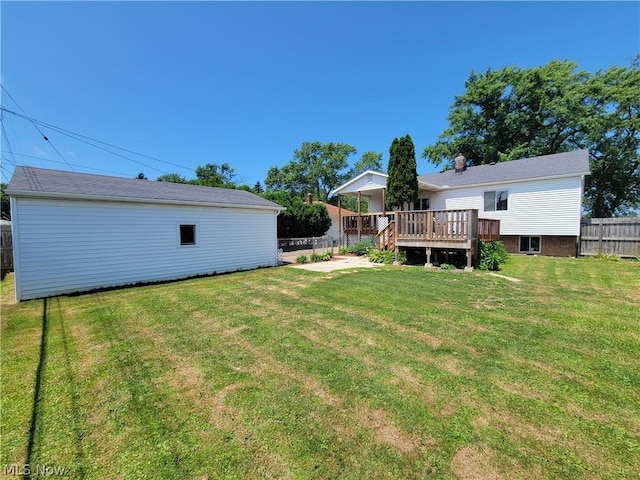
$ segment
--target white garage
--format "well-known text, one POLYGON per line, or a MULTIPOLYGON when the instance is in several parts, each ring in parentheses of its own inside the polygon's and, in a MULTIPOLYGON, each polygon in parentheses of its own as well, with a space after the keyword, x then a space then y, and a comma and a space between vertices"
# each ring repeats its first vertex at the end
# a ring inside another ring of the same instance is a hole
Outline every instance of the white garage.
POLYGON ((246 191, 142 180, 28 167, 17 167, 6 191, 11 197, 15 281, 17 301, 130 284, 169 280, 278 265, 276 218, 282 207, 246 191))

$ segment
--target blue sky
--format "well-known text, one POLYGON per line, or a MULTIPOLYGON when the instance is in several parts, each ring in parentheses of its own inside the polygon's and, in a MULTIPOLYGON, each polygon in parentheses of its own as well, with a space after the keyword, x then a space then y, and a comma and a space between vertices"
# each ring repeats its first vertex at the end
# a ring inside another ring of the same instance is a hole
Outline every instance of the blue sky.
POLYGON ((353 163, 366 151, 382 152, 385 164, 392 139, 410 133, 416 147, 419 174, 436 170, 419 155, 446 127, 449 108, 470 73, 512 65, 529 68, 557 59, 571 59, 590 72, 615 66, 628 66, 640 49, 640 2, 104 2, 1 2, 1 79, 14 101, 2 92, 3 107, 65 130, 151 157, 142 157, 99 144, 130 159, 119 157, 40 125, 48 143, 31 123, 10 113, 3 114, 2 181, 8 181, 16 164, 134 177, 141 170, 151 179, 171 171, 193 179, 196 165, 228 162, 235 170, 239 181, 250 184, 264 181, 269 167, 285 165, 303 141, 345 142, 358 148, 353 163))

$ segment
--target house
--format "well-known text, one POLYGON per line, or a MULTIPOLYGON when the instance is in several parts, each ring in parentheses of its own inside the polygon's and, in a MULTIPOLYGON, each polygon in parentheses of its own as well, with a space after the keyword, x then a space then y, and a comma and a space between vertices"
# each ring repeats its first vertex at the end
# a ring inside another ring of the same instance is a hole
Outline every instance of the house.
POLYGON ((340 218, 343 216, 350 216, 357 215, 357 213, 343 208, 320 201, 314 201, 311 193, 308 193, 306 197, 306 203, 311 204, 311 203, 324 205, 328 212, 331 221, 331 225, 329 229, 325 234, 326 236, 330 237, 333 242, 337 242, 340 237, 340 218))
POLYGON ((400 247, 457 248, 456 241, 468 240, 480 231, 472 232, 474 226, 465 223, 476 215, 481 227, 499 224, 499 237, 509 252, 558 256, 577 256, 585 176, 589 174, 589 155, 587 149, 479 166, 467 167, 461 164, 458 169, 418 176, 419 192, 419 204, 407 206, 412 214, 385 212, 386 174, 368 170, 334 190, 332 194, 355 196, 368 201, 371 214, 342 217, 341 234, 348 242, 351 235, 381 235, 390 221, 395 224, 396 238, 403 237, 400 247), (435 228, 440 228, 438 246, 418 241, 435 234, 435 228), (418 214, 428 210, 432 215, 418 214))
POLYGON ((160 182, 28 167, 17 167, 7 189, 11 199, 16 295, 17 301, 123 285, 170 280, 203 275, 277 265, 277 236, 276 217, 283 207, 245 191, 160 182))

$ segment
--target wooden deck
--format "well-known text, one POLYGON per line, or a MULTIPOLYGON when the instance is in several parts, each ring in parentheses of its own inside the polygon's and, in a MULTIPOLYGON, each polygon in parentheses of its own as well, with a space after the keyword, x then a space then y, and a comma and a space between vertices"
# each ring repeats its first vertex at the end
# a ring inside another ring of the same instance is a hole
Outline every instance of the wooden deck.
POLYGON ((382 212, 343 217, 342 231, 347 237, 357 235, 358 239, 375 236, 379 249, 426 248, 427 265, 431 264, 432 249, 465 250, 467 257, 467 266, 471 267, 474 258, 477 253, 478 241, 491 241, 499 238, 499 220, 478 219, 478 209, 466 209, 462 210, 430 210, 382 212))

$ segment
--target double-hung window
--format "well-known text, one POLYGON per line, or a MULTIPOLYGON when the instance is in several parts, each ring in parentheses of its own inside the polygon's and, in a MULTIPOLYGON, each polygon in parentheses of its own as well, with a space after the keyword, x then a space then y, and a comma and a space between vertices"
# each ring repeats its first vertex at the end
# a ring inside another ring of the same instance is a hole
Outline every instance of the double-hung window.
POLYGON ((504 190, 502 191, 490 191, 484 192, 484 212, 493 211, 506 211, 508 208, 508 191, 504 190))

